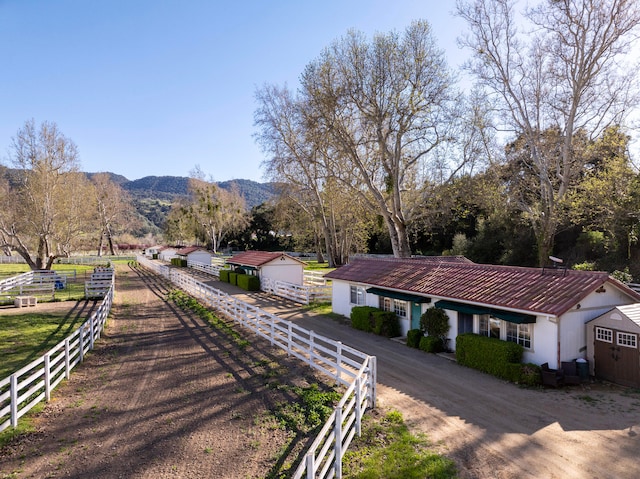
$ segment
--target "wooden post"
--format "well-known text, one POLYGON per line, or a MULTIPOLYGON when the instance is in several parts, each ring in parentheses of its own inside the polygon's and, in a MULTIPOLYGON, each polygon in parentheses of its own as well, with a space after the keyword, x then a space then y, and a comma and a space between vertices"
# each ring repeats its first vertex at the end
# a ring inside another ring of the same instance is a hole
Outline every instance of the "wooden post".
POLYGON ((51 385, 50 368, 50 354, 46 353, 44 356, 44 377, 45 395, 45 399, 48 403, 50 400, 51 385))
POLYGON ((16 374, 12 374, 10 378, 10 414, 11 426, 16 429, 18 425, 18 383, 16 374))
POLYGON ((70 342, 69 337, 65 338, 65 378, 68 380, 70 377, 70 342))
POLYGON ((342 351, 342 342, 338 340, 336 350, 336 381, 340 382, 341 376, 342 351))
POLYGON ((342 458, 342 406, 337 406, 335 410, 335 414, 334 435, 335 439, 334 448, 335 453, 334 460, 334 469, 336 478, 341 479, 342 477, 342 466, 341 462, 342 458))

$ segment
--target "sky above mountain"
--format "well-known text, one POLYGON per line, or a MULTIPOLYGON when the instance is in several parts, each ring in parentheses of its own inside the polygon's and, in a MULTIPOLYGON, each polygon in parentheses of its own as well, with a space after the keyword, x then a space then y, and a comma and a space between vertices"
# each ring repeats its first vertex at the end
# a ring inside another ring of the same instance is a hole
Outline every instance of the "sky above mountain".
POLYGON ((187 176, 196 165, 218 182, 237 178, 264 181, 261 165, 265 158, 253 138, 256 89, 270 83, 296 89, 305 66, 319 56, 322 50, 354 28, 370 37, 377 32, 403 31, 414 19, 427 19, 433 27, 435 36, 453 67, 462 63, 464 55, 455 44, 463 23, 451 15, 454 1, 394 0, 326 0, 321 2, 248 0, 241 2, 202 0, 113 0, 100 2, 80 0, 0 0, 0 57, 3 73, 0 78, 0 161, 6 165, 12 137, 27 120, 56 122, 63 134, 75 141, 80 151, 82 171, 113 171, 131 180, 150 175, 187 176))

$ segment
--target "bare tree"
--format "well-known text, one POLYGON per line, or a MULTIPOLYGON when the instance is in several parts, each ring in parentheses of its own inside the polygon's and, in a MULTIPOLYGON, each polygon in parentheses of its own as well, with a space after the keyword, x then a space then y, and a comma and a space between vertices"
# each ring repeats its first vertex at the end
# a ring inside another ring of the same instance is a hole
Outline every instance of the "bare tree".
MULTIPOLYGON (((359 199, 343 187, 336 187, 335 176, 327 173, 326 162, 329 146, 309 128, 305 116, 305 107, 285 88, 265 86, 255 95, 260 105, 255 114, 255 124, 260 127, 260 133, 255 136, 257 140, 270 157, 266 162, 268 176, 275 182, 283 184, 280 194, 289 198, 310 223, 317 239, 322 238, 329 265, 333 267, 345 264, 358 231, 362 230, 365 219, 359 199)), ((319 255, 322 250, 322 245, 317 245, 316 250, 319 255)), ((285 201, 279 205, 292 204, 285 201)))
POLYGON ((99 228, 98 255, 101 256, 104 242, 106 238, 110 254, 115 255, 113 240, 115 235, 119 229, 123 227, 132 216, 133 207, 129 195, 117 184, 111 180, 109 174, 105 173, 99 173, 92 176, 91 180, 94 186, 95 198, 99 223, 99 228))
POLYGON ((527 153, 526 165, 536 179, 534 200, 518 204, 531 223, 537 238, 538 260, 542 266, 552 251, 563 203, 574 180, 584 166, 587 157, 576 150, 574 139, 579 131, 592 140, 601 134, 609 125, 622 124, 637 96, 635 79, 637 68, 626 68, 622 62, 631 45, 637 38, 637 28, 640 21, 640 4, 635 0, 545 0, 536 8, 525 11, 522 17, 516 16, 516 0, 457 0, 457 12, 468 24, 471 33, 461 40, 461 44, 470 48, 475 57, 467 66, 491 96, 504 129, 512 132, 514 138, 520 138, 527 153), (518 29, 519 22, 531 26, 531 30, 521 34, 518 29), (557 141, 551 143, 548 132, 557 131, 557 141))
POLYGON ((0 211, 0 248, 17 252, 34 269, 49 269, 56 258, 70 255, 76 241, 80 239, 86 229, 90 209, 86 208, 88 189, 88 181, 84 175, 78 172, 78 154, 76 145, 62 134, 54 123, 44 122, 37 129, 33 120, 26 122, 12 141, 12 163, 19 171, 16 184, 5 183, 0 192, 4 206, 0 211))
POLYGON ((411 254, 407 229, 408 218, 405 197, 406 193, 418 189, 424 180, 424 171, 438 168, 449 177, 458 167, 451 164, 460 158, 452 157, 435 159, 437 149, 452 138, 451 130, 455 125, 453 79, 449 73, 442 51, 437 47, 428 22, 416 21, 401 35, 394 33, 376 35, 370 43, 359 33, 352 32, 325 50, 319 59, 309 64, 302 76, 302 89, 308 124, 316 130, 316 138, 321 138, 331 146, 325 157, 326 169, 353 195, 358 195, 371 211, 383 218, 390 235, 394 256, 405 257, 411 254))

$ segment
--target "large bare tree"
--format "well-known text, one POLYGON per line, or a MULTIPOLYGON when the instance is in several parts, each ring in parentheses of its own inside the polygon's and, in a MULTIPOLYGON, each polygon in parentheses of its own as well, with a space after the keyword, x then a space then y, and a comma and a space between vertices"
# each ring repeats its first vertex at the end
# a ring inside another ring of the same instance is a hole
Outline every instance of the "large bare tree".
POLYGON ((301 92, 309 127, 315 129, 315 136, 329 145, 324 157, 325 167, 353 196, 357 195, 371 210, 382 217, 387 227, 395 257, 405 257, 411 255, 407 225, 410 221, 404 195, 419 188, 435 169, 447 173, 439 177, 450 177, 459 165, 451 165, 460 158, 453 156, 445 157, 436 155, 437 149, 452 138, 451 130, 456 124, 453 108, 455 95, 450 74, 442 52, 437 46, 428 22, 415 21, 402 33, 377 34, 370 43, 359 32, 351 32, 325 50, 318 59, 307 66, 301 78, 301 92))
POLYGON ((518 15, 516 0, 457 0, 457 12, 468 24, 471 33, 460 41, 474 53, 467 67, 491 96, 503 128, 517 138, 527 153, 525 164, 536 181, 528 201, 520 201, 519 206, 536 234, 539 264, 544 264, 552 251, 562 209, 568 192, 587 160, 574 141, 579 131, 591 140, 597 137, 609 126, 622 123, 637 99, 636 76, 637 69, 624 64, 624 57, 637 37, 640 20, 640 4, 635 0, 545 0, 518 15), (549 132, 556 132, 553 142, 549 132))
POLYGON ((106 238, 110 254, 115 255, 114 243, 113 240, 118 231, 132 219, 133 213, 133 207, 130 196, 116 183, 111 179, 108 173, 99 173, 90 177, 94 187, 95 198, 95 202, 97 209, 97 218, 99 225, 98 256, 102 256, 102 250, 106 238))
POLYGON ((267 173, 271 180, 282 185, 279 193, 284 197, 288 197, 289 201, 282 201, 278 205, 295 204, 298 212, 303 214, 304 220, 309 222, 315 236, 323 239, 323 245, 316 245, 317 253, 326 252, 329 265, 333 267, 345 264, 366 219, 359 197, 353 195, 348 189, 336 184, 335 171, 328 172, 326 159, 331 147, 308 126, 305 105, 286 88, 265 85, 256 95, 259 105, 255 115, 255 122, 261 131, 255 137, 269 157, 266 161, 267 173))
POLYGON ((7 251, 12 251, 21 255, 32 269, 50 269, 56 258, 70 255, 76 242, 82 237, 88 224, 91 208, 87 208, 87 201, 91 201, 89 184, 84 174, 78 172, 78 154, 76 145, 61 133, 55 123, 43 122, 38 128, 33 120, 27 121, 12 140, 11 155, 13 166, 18 170, 12 183, 5 181, 0 193, 3 207, 0 211, 0 247, 7 251))

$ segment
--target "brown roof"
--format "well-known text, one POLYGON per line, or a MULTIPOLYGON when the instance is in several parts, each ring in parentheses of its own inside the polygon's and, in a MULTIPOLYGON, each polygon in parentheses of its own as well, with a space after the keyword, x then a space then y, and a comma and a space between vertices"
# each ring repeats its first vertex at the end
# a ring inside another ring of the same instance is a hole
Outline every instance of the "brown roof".
POLYGON ((236 265, 245 266, 258 267, 282 257, 288 257, 302 264, 305 263, 282 252, 249 251, 244 252, 240 253, 227 260, 227 263, 236 265))
POLYGON ((354 259, 350 263, 327 274, 325 278, 356 282, 401 291, 517 310, 521 310, 559 316, 574 306, 589 294, 607 283, 616 287, 635 300, 640 300, 640 295, 611 277, 605 272, 597 272, 516 267, 456 262, 432 258, 386 259, 354 259))
POLYGON ((189 247, 185 247, 178 250, 176 252, 177 255, 187 255, 195 251, 201 250, 202 251, 207 251, 207 250, 201 247, 193 246, 189 247))

